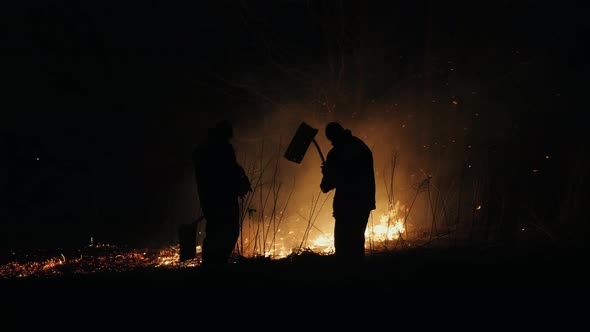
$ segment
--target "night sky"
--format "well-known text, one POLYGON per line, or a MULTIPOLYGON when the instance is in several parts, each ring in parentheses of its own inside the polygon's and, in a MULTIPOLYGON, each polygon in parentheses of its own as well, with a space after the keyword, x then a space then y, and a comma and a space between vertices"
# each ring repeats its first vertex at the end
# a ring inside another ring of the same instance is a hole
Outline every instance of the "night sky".
MULTIPOLYGON (((460 141, 490 150, 491 146, 510 147, 502 162, 515 170, 532 170, 540 157, 558 161, 547 167, 541 183, 523 182, 519 190, 551 195, 557 208, 578 200, 567 196, 582 192, 575 186, 587 183, 586 130, 581 118, 588 105, 580 98, 587 90, 586 14, 573 2, 503 1, 277 1, 197 1, 186 3, 131 1, 20 1, 2 8, 2 117, 0 122, 1 174, 0 247, 79 246, 94 240, 134 245, 158 245, 174 243, 178 224, 191 222, 198 214, 190 154, 210 125, 225 117, 236 123, 236 146, 246 151, 249 143, 280 134, 284 146, 298 123, 305 120, 322 129, 327 120, 342 120, 373 143, 392 137, 408 155, 407 172, 422 168, 419 149, 469 131, 460 141)), ((301 167, 319 174, 319 161, 311 152, 301 167)), ((557 218, 554 210, 538 218, 557 218)), ((329 144, 320 136, 326 152, 329 144)), ((387 145, 374 151, 388 151, 387 145)))

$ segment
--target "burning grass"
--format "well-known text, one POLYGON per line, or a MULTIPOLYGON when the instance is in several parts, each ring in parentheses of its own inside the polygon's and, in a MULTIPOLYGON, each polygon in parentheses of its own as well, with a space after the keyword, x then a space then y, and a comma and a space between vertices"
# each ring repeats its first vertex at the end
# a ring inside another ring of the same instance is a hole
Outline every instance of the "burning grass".
MULTIPOLYGON (((196 258, 180 262, 180 249, 178 245, 155 249, 149 248, 132 248, 107 244, 96 244, 92 243, 88 246, 75 250, 35 250, 12 252, 8 262, 0 266, 0 278, 23 278, 27 277, 40 278, 54 277, 66 274, 86 274, 102 272, 124 272, 142 269, 178 269, 194 267, 200 265, 200 258, 201 246, 196 247, 196 258)), ((237 244, 235 255, 241 259, 257 259, 262 258, 275 260, 310 254, 321 255, 329 255, 334 253, 334 243, 332 234, 321 233, 310 239, 307 232, 298 246, 294 245, 289 239, 281 237, 271 245, 266 246, 263 254, 253 246, 254 250, 249 250, 240 251, 237 244)), ((365 232, 367 250, 372 253, 384 250, 390 250, 397 244, 406 231, 402 208, 397 204, 386 213, 377 218, 371 218, 365 232)), ((246 248, 257 239, 243 238, 246 248)), ((297 234, 293 233, 289 236, 297 238, 297 234)))
POLYGON ((40 278, 58 276, 65 274, 84 274, 102 272, 121 272, 147 268, 178 268, 195 266, 199 263, 195 260, 179 262, 179 246, 173 246, 160 249, 138 248, 129 248, 106 244, 88 246, 78 250, 61 252, 40 250, 21 252, 13 252, 13 259, 9 262, 0 266, 0 278, 9 278, 36 277, 40 278))
MULTIPOLYGON (((178 269, 199 266, 201 246, 196 247, 197 258, 180 262, 179 245, 159 249, 141 248, 133 248, 106 244, 90 245, 89 246, 73 251, 49 251, 37 250, 22 252, 13 252, 10 262, 0 266, 0 278, 17 278, 32 277, 41 278, 54 277, 66 274, 85 274, 101 272, 124 272, 149 268, 178 269)), ((329 255, 334 252, 333 237, 325 235, 318 235, 307 247, 287 249, 282 246, 280 250, 265 252, 264 258, 271 259, 279 259, 309 254, 324 255, 329 255)), ((369 225, 365 233, 368 239, 366 247, 370 247, 371 243, 380 243, 384 244, 388 241, 396 239, 405 231, 403 224, 399 220, 392 222, 388 215, 383 215, 377 223, 369 225)), ((251 255, 243 258, 260 258, 262 255, 251 255)))

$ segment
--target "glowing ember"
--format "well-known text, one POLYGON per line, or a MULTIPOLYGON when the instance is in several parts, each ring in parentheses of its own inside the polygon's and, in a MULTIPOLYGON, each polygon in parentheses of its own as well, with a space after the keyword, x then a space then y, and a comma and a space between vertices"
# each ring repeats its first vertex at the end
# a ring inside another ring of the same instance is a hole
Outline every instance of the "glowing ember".
MULTIPOLYGON (((0 278, 43 277, 59 276, 68 273, 84 274, 102 272, 119 272, 130 271, 143 268, 175 268, 195 266, 200 263, 195 259, 179 263, 179 246, 173 246, 162 249, 128 249, 111 245, 93 245, 69 254, 61 254, 51 257, 46 257, 42 254, 25 253, 16 257, 14 261, 0 265, 0 278)), ((195 249, 200 253, 200 245, 195 249)))

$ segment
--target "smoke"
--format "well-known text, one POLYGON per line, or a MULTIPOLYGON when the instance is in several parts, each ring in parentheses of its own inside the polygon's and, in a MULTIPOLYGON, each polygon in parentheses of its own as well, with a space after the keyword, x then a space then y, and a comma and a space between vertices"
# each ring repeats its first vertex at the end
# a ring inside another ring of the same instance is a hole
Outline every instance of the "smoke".
MULTIPOLYGON (((324 134, 325 125, 332 121, 338 121, 366 143, 373 152, 376 181, 376 194, 377 208, 373 213, 372 220, 379 220, 396 202, 406 207, 410 206, 415 197, 413 211, 407 218, 410 232, 429 227, 432 216, 432 198, 417 191, 417 185, 431 176, 434 189, 448 191, 437 196, 449 195, 448 186, 458 176, 465 161, 468 142, 462 128, 457 132, 438 124, 434 126, 421 122, 419 113, 408 104, 392 101, 371 102, 363 112, 331 114, 312 102, 293 103, 267 111, 259 118, 250 117, 235 121, 235 138, 233 142, 239 162, 243 165, 256 189, 246 204, 251 213, 244 217, 248 230, 243 230, 248 237, 259 236, 267 238, 258 241, 260 246, 267 246, 274 242, 269 237, 275 236, 287 247, 296 248, 303 244, 310 245, 312 239, 324 236, 331 238, 333 234, 332 201, 333 193, 324 194, 319 190, 321 160, 314 146, 310 146, 302 162, 298 165, 282 157, 296 130, 302 121, 319 130, 316 139, 325 157, 331 147, 324 134)), ((457 106, 449 101, 447 107, 451 110, 457 106)), ((450 117, 457 117, 453 112, 450 117)), ((436 194, 433 188, 432 197, 436 194)))

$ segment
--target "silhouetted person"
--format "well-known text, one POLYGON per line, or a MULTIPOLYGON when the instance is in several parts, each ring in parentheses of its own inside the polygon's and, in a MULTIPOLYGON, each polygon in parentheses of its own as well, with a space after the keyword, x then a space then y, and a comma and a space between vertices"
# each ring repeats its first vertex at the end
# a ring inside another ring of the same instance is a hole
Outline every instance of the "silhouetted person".
POLYGON ((335 219, 334 237, 335 255, 338 259, 348 262, 358 262, 363 261, 365 240, 364 234, 371 210, 375 209, 375 183, 372 152, 362 140, 352 134, 350 130, 343 128, 338 122, 331 122, 326 127, 325 132, 327 139, 331 141, 333 147, 329 152, 325 162, 322 166, 323 177, 320 186, 322 191, 326 193, 335 188, 335 193, 333 201, 333 215, 335 219))
POLYGON ((239 236, 240 226, 240 212, 238 198, 243 196, 251 189, 249 180, 241 166, 237 163, 235 151, 230 141, 233 137, 233 126, 225 119, 217 124, 214 128, 209 129, 208 135, 205 141, 194 150, 192 155, 195 168, 195 174, 201 206, 206 222, 205 235, 202 251, 202 265, 214 265, 227 263, 239 236))

